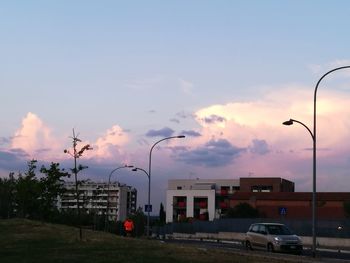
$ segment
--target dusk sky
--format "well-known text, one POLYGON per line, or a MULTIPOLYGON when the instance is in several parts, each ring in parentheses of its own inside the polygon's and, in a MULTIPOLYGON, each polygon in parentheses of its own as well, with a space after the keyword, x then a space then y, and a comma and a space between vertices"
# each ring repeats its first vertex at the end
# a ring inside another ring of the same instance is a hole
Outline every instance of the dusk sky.
MULTIPOLYGON (((83 145, 89 143, 94 148, 78 162, 90 167, 79 174, 80 178, 106 182, 112 169, 125 164, 134 165, 148 170, 149 148, 157 141, 167 136, 186 135, 186 139, 174 139, 160 143, 152 153, 152 202, 155 208, 164 200, 168 179, 237 179, 241 177, 280 177, 296 182, 296 191, 312 191, 312 138, 302 125, 283 126, 282 122, 292 117, 313 128, 313 92, 318 79, 329 70, 336 67, 350 65, 349 1, 303 1, 299 0, 287 1, 268 0, 218 1, 193 0, 101 1, 19 1, 9 0, 0 2, 0 86, 1 90, 0 117, 0 176, 5 177, 11 172, 25 171, 27 161, 37 159, 40 165, 58 161, 64 169, 72 168, 73 159, 62 151, 71 147, 72 128, 78 133, 83 145)), ((350 70, 346 69, 331 74, 321 82, 318 92, 317 130, 318 150, 317 191, 350 191, 350 70)), ((113 179, 136 187, 138 191, 138 204, 143 207, 147 194, 147 177, 141 172, 136 173, 123 169, 115 173, 113 179)))

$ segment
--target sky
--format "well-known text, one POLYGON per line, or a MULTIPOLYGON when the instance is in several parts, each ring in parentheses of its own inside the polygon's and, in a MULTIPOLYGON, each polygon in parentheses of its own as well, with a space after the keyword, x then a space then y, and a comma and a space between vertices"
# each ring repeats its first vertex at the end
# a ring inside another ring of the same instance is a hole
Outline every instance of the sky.
MULTIPOLYGON (((63 169, 73 168, 73 159, 63 149, 71 150, 73 128, 82 142, 78 147, 90 144, 93 148, 78 160, 80 164, 90 167, 79 174, 80 179, 107 181, 111 170, 127 164, 148 170, 149 151, 154 143, 168 136, 186 135, 183 139, 170 139, 157 144, 152 153, 151 202, 156 209, 165 198, 168 179, 237 179, 241 177, 281 177, 296 183, 296 191, 312 192, 312 138, 306 129, 300 125, 285 126, 281 123, 293 117, 313 129, 313 100, 315 85, 322 75, 334 68, 350 65, 349 46, 350 2, 345 0, 325 1, 229 0, 125 1, 66 1, 35 1, 6 0, 0 2, 0 124, 0 177, 6 177, 10 172, 23 173, 29 160, 36 159, 42 166, 58 161, 63 169)), ((321 81, 317 95, 317 191, 350 192, 350 68, 331 73, 321 81)), ((133 172, 128 169, 120 169, 114 173, 112 179, 136 187, 138 191, 138 204, 143 207, 147 199, 147 176, 141 171, 133 172)))

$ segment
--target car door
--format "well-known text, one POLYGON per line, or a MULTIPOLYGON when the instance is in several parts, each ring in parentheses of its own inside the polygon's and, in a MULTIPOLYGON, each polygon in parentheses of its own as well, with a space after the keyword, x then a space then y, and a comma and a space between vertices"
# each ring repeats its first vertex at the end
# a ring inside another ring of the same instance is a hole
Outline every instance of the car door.
POLYGON ((257 224, 255 225, 253 225, 248 233, 248 239, 250 242, 252 247, 254 248, 259 247, 259 244, 257 240, 259 239, 259 225, 257 224))
POLYGON ((256 246, 260 247, 261 248, 266 248, 267 242, 267 229, 265 225, 259 225, 258 234, 256 236, 256 246))

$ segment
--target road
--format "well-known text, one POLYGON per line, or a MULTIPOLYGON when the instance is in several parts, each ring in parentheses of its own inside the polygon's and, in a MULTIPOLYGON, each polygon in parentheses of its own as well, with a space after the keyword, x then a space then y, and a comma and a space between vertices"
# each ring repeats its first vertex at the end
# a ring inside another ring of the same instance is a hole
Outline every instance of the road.
MULTIPOLYGON (((202 249, 211 248, 218 248, 222 249, 235 251, 240 252, 247 252, 246 248, 245 248, 241 242, 237 241, 220 241, 201 239, 203 240, 195 239, 166 239, 165 242, 170 243, 176 243, 189 244, 195 246, 197 246, 202 249)), ((350 251, 344 250, 339 251, 335 250, 327 249, 317 249, 317 257, 320 261, 325 262, 350 262, 350 251)), ((305 247, 301 256, 291 255, 291 257, 299 257, 305 259, 309 258, 312 259, 312 252, 310 247, 305 247)), ((255 251, 249 251, 249 253, 260 253, 267 254, 268 252, 261 250, 258 251, 254 250, 255 251)), ((276 253, 272 255, 277 256, 286 257, 286 254, 276 253)))

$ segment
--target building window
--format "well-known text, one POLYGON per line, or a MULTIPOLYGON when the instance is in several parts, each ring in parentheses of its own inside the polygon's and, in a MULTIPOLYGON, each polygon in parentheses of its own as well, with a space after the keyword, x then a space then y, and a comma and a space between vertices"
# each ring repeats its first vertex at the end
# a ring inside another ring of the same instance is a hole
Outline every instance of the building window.
POLYGON ((230 187, 228 186, 221 186, 220 193, 222 195, 228 195, 230 192, 230 187))
POLYGON ((257 185, 259 186, 252 186, 251 189, 252 192, 271 192, 273 191, 273 187, 271 186, 257 185))
POLYGON ((177 186, 177 190, 182 190, 182 187, 181 186, 177 186))

